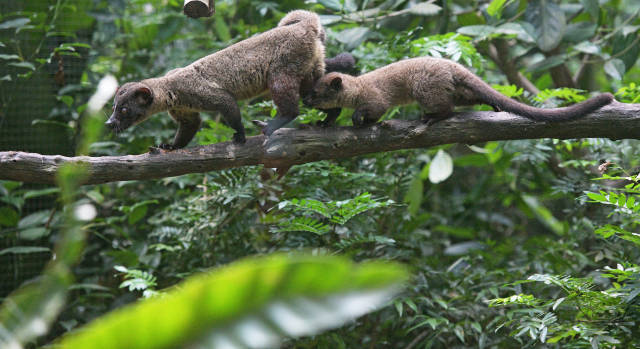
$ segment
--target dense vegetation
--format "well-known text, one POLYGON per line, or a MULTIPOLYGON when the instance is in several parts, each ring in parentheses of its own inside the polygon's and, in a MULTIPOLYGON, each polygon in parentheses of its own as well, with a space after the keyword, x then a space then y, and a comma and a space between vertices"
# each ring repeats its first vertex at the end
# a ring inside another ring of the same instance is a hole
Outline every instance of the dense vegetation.
MULTIPOLYGON (((17 182, 0 182, 0 257, 16 257, 50 250, 68 228, 65 206, 73 202, 97 207, 97 218, 76 228, 88 233, 84 250, 72 272, 75 282, 49 334, 35 343, 43 344, 124 304, 162 293, 190 275, 249 256, 304 250, 320 255, 342 254, 355 261, 392 260, 408 265, 413 274, 402 294, 389 306, 324 334, 285 342, 285 347, 316 348, 528 347, 623 348, 640 347, 640 206, 639 143, 635 140, 579 139, 565 141, 548 139, 464 145, 460 144, 295 166, 281 179, 269 168, 251 167, 151 181, 135 181, 83 187, 71 198, 66 188, 32 188, 17 182), (53 200, 62 192, 62 199, 44 210, 34 200, 53 200)), ((213 19, 191 20, 181 13, 182 1, 102 1, 62 0, 19 2, 1 5, 0 131, 12 132, 19 127, 36 128, 29 143, 2 144, 4 149, 62 153, 80 143, 81 151, 96 155, 137 154, 172 138, 176 126, 165 113, 116 136, 105 133, 99 140, 83 146, 86 102, 103 75, 114 74, 120 83, 159 75, 276 25, 283 14, 298 7, 321 13, 328 33, 327 56, 350 50, 357 58, 362 73, 402 58, 426 55, 447 57, 465 64, 505 94, 534 105, 549 107, 584 100, 590 91, 611 91, 621 102, 639 103, 640 2, 633 0, 518 0, 417 2, 400 0, 218 1, 213 19), (20 113, 30 105, 26 97, 44 100, 48 110, 26 125, 20 113), (56 134, 55 147, 36 143, 44 134, 56 134), (45 85, 47 95, 24 95, 25 90, 45 85)), ((259 133, 251 119, 267 119, 276 113, 272 101, 256 100, 240 104, 249 136, 259 133)), ((229 140, 233 131, 220 123, 219 115, 211 115, 196 139, 199 145, 229 140)), ((391 109, 386 118, 420 118, 417 106, 391 109)), ((304 109, 297 123, 311 123, 324 117, 319 111, 304 109)), ((350 126, 350 110, 344 110, 338 123, 350 126)), ((15 264, 14 276, 27 274, 15 264)))

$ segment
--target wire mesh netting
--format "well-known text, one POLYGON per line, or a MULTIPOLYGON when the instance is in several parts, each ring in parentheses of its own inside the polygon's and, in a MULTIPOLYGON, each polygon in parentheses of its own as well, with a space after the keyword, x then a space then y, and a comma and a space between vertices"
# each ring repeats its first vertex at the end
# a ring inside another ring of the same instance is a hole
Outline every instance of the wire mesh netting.
MULTIPOLYGON (((88 42, 91 34, 90 28, 72 32, 64 32, 65 27, 74 28, 73 17, 65 17, 51 10, 60 5, 59 1, 38 0, 22 1, 4 1, 0 2, 0 119, 0 151, 24 151, 51 154, 74 155, 74 133, 69 125, 74 122, 69 101, 63 97, 65 92, 78 86, 87 62, 87 54, 66 54, 58 49, 67 42, 88 42), (45 18, 42 13, 49 13, 45 18)), ((21 284, 38 275, 51 256, 50 252, 31 253, 7 253, 0 255, 0 297, 4 297, 21 284)), ((18 213, 24 220, 30 215, 37 213, 42 217, 51 216, 57 195, 36 196, 21 203, 16 201, 6 192, 0 191, 0 208, 7 206, 18 213)), ((16 233, 15 227, 0 225, 0 251, 7 249, 50 245, 50 234, 30 240, 16 233)), ((43 185, 25 185, 16 189, 22 191, 43 189, 43 185)), ((21 221, 17 225, 29 223, 21 221)))

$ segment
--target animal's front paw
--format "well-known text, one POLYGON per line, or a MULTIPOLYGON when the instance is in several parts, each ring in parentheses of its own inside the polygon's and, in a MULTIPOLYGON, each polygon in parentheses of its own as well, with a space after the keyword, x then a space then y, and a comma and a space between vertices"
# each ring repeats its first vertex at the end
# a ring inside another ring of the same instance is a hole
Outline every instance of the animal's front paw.
POLYGON ((170 151, 178 149, 178 148, 171 144, 162 143, 156 147, 165 150, 170 151))
POLYGON ((164 144, 164 143, 157 146, 150 146, 149 148, 149 152, 152 154, 158 154, 163 152, 172 151, 178 149, 178 148, 170 144, 164 144))
POLYGON ((238 144, 242 144, 246 143, 246 138, 244 133, 235 133, 233 136, 233 142, 238 144))

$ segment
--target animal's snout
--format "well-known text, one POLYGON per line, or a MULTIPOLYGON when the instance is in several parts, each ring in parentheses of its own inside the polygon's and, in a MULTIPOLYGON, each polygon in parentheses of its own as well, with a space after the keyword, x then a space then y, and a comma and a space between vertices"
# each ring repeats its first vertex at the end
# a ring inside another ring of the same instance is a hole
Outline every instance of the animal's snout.
POLYGON ((113 114, 105 123, 104 126, 115 132, 117 132, 119 129, 119 123, 113 114))

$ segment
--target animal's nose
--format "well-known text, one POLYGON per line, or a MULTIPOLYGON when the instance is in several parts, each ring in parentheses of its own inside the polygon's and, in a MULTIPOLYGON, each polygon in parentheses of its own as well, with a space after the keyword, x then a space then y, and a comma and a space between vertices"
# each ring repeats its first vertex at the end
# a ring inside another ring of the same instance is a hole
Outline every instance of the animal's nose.
POLYGON ((105 126, 111 129, 114 129, 116 125, 116 122, 114 118, 112 117, 111 117, 105 122, 105 126))

